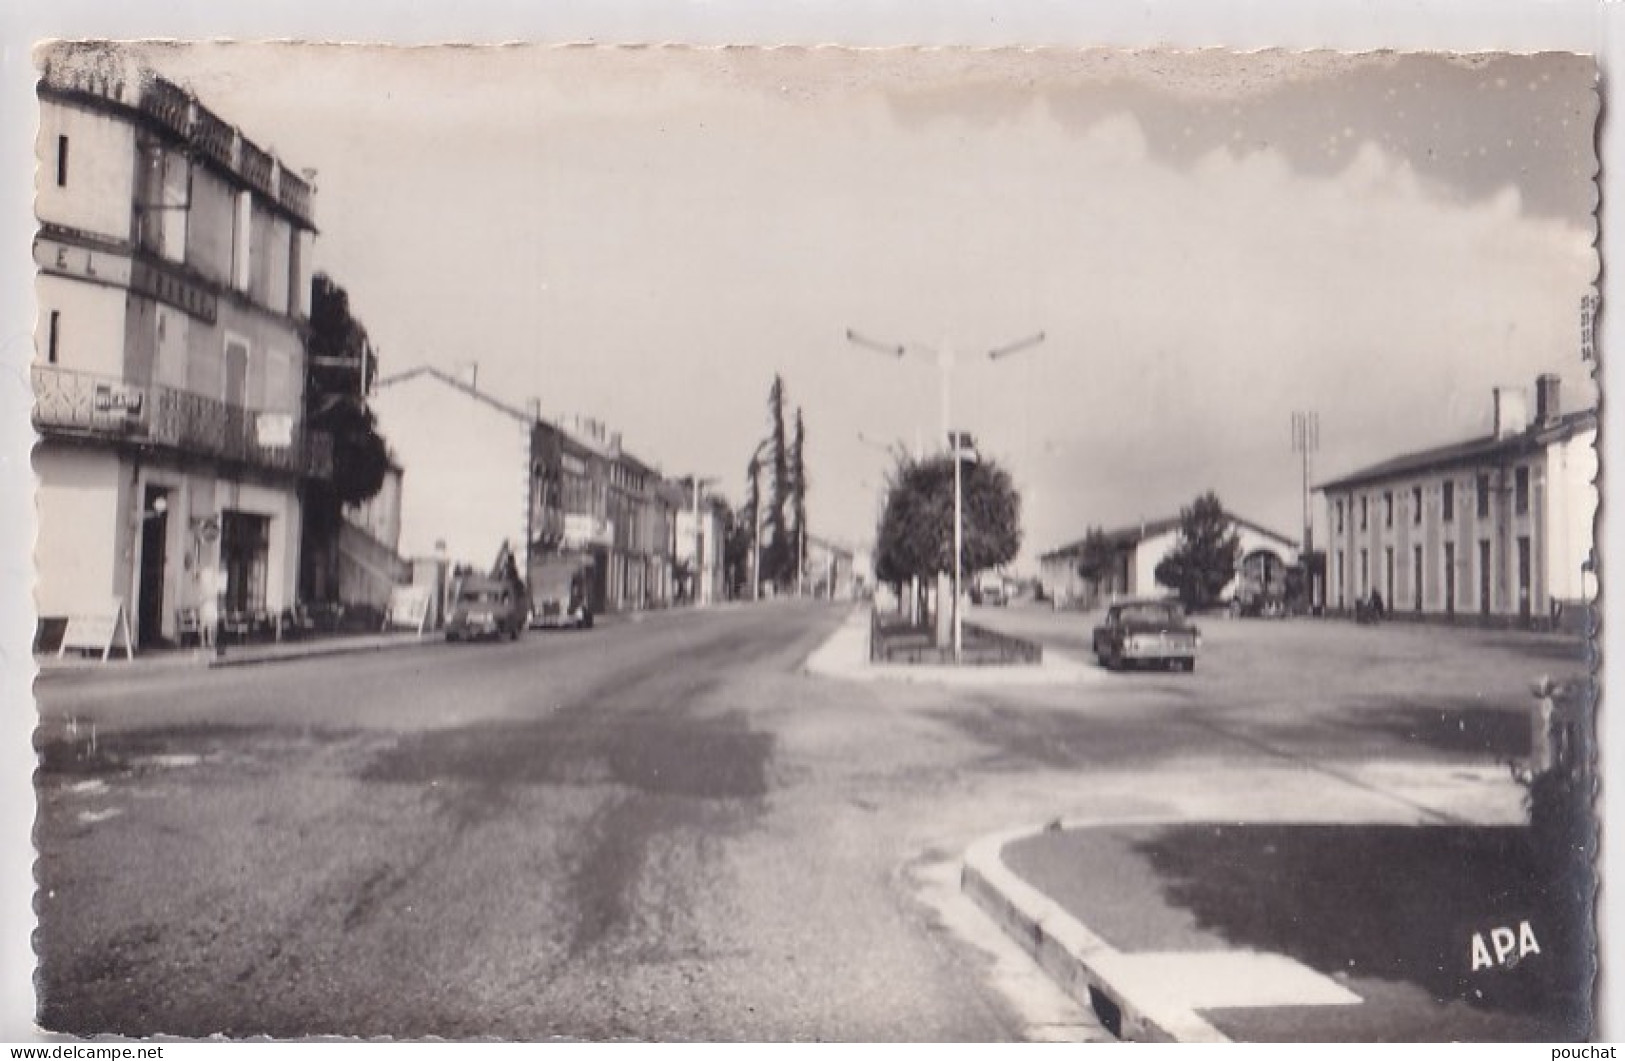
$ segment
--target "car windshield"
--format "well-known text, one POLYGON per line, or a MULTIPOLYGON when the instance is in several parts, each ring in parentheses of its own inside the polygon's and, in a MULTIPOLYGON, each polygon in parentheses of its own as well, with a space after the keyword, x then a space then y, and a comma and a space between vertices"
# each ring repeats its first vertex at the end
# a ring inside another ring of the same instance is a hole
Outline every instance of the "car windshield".
POLYGON ((1178 610, 1172 606, 1160 604, 1139 604, 1122 607, 1119 611, 1119 618, 1122 623, 1171 624, 1177 622, 1180 618, 1178 610))

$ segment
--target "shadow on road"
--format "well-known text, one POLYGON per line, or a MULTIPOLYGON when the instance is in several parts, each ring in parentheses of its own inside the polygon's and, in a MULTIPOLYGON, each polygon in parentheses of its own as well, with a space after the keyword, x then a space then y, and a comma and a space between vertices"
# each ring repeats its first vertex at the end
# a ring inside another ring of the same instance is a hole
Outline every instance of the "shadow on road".
POLYGON ((1237 945, 1286 954, 1326 974, 1405 982, 1422 988, 1435 1002, 1454 1002, 1524 1018, 1541 1039, 1564 1040, 1587 1034, 1591 1023, 1591 990, 1595 967, 1592 921, 1594 875, 1588 866, 1553 857, 1534 842, 1528 828, 1261 825, 1167 827, 1133 845, 1155 870, 1164 901, 1192 912, 1199 927, 1237 945))

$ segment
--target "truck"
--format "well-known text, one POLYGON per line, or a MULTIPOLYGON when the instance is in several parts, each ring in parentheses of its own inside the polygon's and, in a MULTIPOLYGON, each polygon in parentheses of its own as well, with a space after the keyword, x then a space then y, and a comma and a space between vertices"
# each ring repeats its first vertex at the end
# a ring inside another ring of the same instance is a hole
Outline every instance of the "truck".
POLYGON ((542 628, 592 628, 593 614, 588 592, 592 563, 591 555, 583 552, 561 551, 544 554, 530 562, 531 626, 542 628))

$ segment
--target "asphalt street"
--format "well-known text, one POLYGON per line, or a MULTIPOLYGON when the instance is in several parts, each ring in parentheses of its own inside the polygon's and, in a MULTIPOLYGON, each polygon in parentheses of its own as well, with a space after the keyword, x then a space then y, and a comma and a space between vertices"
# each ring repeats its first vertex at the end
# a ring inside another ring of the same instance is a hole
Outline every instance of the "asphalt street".
MULTIPOLYGON (((1227 813, 1261 799, 1256 770, 1273 770, 1327 796, 1326 814, 1415 815, 1427 796, 1388 791, 1357 770, 1387 761, 1486 762, 1516 747, 1528 672, 1549 662, 1579 668, 1571 652, 1533 640, 1515 652, 1448 632, 1409 679, 1360 661, 1365 642, 1284 625, 1216 634, 1240 646, 1194 675, 1114 675, 1086 687, 949 689, 845 682, 803 674, 802 663, 846 616, 842 607, 791 603, 651 615, 638 622, 486 645, 438 645, 240 669, 78 673, 41 680, 37 832, 41 1024, 65 1033, 713 1040, 966 1041, 1104 1037, 1096 1025, 1002 952, 956 895, 955 861, 977 836, 1077 807, 1108 818, 1152 815, 1180 800, 1227 813), (1317 654, 1322 681, 1258 667, 1283 647, 1317 654)), ((1011 610, 996 621, 1044 628, 1067 647, 1078 618, 1011 610)))

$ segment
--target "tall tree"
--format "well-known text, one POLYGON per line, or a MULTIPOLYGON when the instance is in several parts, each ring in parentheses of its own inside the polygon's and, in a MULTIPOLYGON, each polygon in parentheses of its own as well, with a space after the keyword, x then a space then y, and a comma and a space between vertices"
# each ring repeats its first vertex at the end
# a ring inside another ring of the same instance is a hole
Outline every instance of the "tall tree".
MULTIPOLYGON (((953 457, 946 454, 921 461, 900 463, 886 501, 876 551, 877 578, 898 584, 918 576, 925 580, 954 570, 953 457)), ((991 460, 964 463, 961 472, 963 523, 961 569, 966 575, 1010 562, 1016 556, 1021 544, 1020 497, 1008 473, 991 460)))
POLYGON ((789 474, 791 485, 791 497, 790 502, 794 528, 794 554, 796 576, 798 587, 802 576, 808 538, 806 502, 807 482, 804 456, 805 434, 802 410, 797 406, 789 462, 789 474))
POLYGON ((747 467, 746 499, 739 514, 740 522, 736 532, 743 543, 745 570, 742 574, 741 586, 748 585, 755 565, 760 563, 760 543, 759 539, 761 495, 760 482, 762 468, 759 451, 751 457, 747 467))
POLYGON ((787 509, 790 488, 784 412, 785 398, 783 379, 776 374, 770 391, 768 403, 771 426, 771 492, 766 514, 766 539, 763 544, 763 580, 772 579, 782 590, 793 571, 794 559, 787 523, 787 509))
POLYGON ((1203 608, 1216 603, 1224 588, 1234 577, 1241 550, 1239 535, 1216 494, 1208 491, 1182 510, 1180 535, 1176 546, 1156 567, 1154 577, 1158 583, 1174 590, 1188 609, 1203 608))
POLYGON ((306 358, 305 415, 307 428, 326 433, 332 440, 332 479, 311 481, 303 504, 301 595, 308 599, 332 599, 338 591, 337 540, 344 506, 363 502, 379 493, 388 471, 390 458, 387 443, 377 431, 376 419, 366 402, 367 393, 376 374, 377 359, 363 324, 352 315, 347 291, 320 272, 312 278, 312 299, 306 358))

